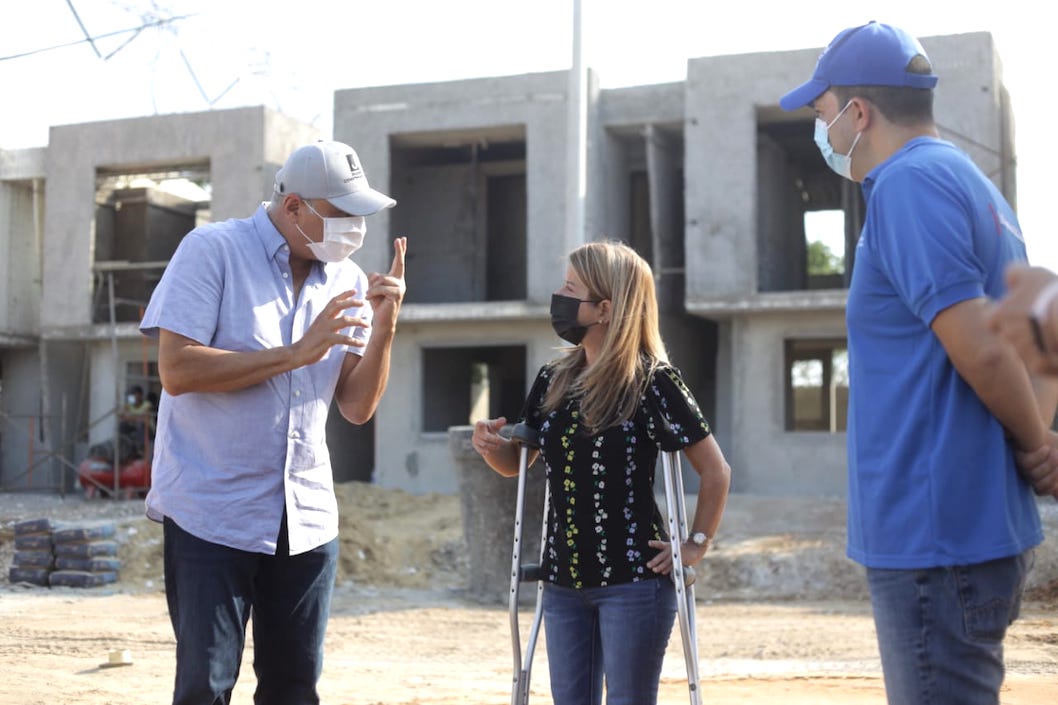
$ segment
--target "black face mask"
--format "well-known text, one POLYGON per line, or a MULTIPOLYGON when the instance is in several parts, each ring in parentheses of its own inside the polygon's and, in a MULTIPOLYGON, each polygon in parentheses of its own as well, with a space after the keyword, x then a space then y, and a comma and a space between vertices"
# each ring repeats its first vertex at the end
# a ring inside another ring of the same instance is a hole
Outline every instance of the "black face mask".
POLYGON ((577 322, 580 304, 584 302, 597 303, 590 300, 582 300, 567 296, 557 294, 553 294, 550 307, 551 324, 557 335, 564 340, 574 345, 580 344, 587 332, 588 326, 582 325, 577 322))

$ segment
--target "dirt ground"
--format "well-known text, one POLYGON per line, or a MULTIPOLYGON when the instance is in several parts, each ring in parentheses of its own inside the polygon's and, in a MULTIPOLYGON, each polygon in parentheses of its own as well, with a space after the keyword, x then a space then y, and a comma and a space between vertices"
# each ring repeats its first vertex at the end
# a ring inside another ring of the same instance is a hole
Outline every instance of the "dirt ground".
MULTIPOLYGON (((170 702, 173 676, 173 639, 162 591, 160 527, 142 517, 142 503, 8 493, 0 496, 0 701, 5 705, 91 705, 170 702), (14 522, 45 517, 74 524, 115 523, 122 567, 119 583, 92 589, 34 587, 7 583, 14 522), (128 649, 133 664, 107 668, 108 653, 128 649)), ((466 553, 458 496, 415 496, 354 483, 338 487, 342 508, 341 563, 327 639, 327 659, 320 687, 324 702, 333 705, 431 705, 502 704, 510 701, 513 660, 507 609, 501 604, 481 604, 466 598, 466 553)), ((854 572, 840 557, 841 532, 832 527, 841 507, 811 504, 822 523, 798 533, 778 534, 769 531, 769 521, 788 525, 779 514, 733 496, 724 537, 699 580, 697 614, 702 702, 717 705, 748 702, 781 705, 880 704, 885 702, 872 620, 854 572)), ((1058 691, 1058 599, 1049 573, 1035 583, 1029 602, 1007 638, 1008 675, 1002 698, 1003 705, 1055 703, 1058 691)), ((665 659, 660 703, 689 703, 679 631, 675 630, 665 659)), ((535 652, 531 701, 549 702, 546 652, 541 641, 535 652)), ((253 702, 252 642, 247 649, 234 703, 253 702)), ((524 646, 532 604, 520 610, 524 646)), ((1042 565, 1049 572, 1052 558, 1046 554, 1042 565)), ((1049 543, 1058 538, 1049 527, 1049 543)))

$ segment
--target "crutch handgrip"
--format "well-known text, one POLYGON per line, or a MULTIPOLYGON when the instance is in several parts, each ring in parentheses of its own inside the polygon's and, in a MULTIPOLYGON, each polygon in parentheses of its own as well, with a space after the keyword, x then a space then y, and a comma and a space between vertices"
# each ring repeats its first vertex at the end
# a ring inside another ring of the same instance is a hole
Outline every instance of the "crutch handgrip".
POLYGON ((526 424, 522 423, 518 423, 513 428, 511 434, 511 440, 528 448, 539 449, 539 432, 526 424))
POLYGON ((522 582, 535 582, 544 579, 544 571, 541 565, 537 564, 524 564, 520 566, 520 578, 522 582))

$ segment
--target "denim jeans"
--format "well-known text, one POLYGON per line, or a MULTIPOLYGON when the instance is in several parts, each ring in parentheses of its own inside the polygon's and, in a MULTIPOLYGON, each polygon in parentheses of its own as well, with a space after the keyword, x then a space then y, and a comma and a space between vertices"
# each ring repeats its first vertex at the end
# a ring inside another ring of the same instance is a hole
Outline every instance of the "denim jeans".
POLYGON ((608 705, 653 705, 656 701, 664 653, 672 630, 676 611, 675 590, 669 577, 597 588, 575 589, 545 584, 543 595, 544 625, 553 701, 555 705, 597 705, 601 703, 604 673, 608 705))
POLYGON ((915 570, 866 569, 888 700, 891 705, 997 705, 1004 675, 1003 642, 1007 627, 1017 618, 1026 578, 1035 557, 1031 549, 1023 554, 978 564, 915 570))
POLYGON ((258 680, 253 702, 257 705, 318 705, 316 686, 322 670, 323 644, 337 564, 338 539, 301 555, 289 556, 284 516, 276 556, 238 550, 204 541, 186 532, 167 517, 164 522, 164 568, 167 602, 177 644, 174 705, 228 705, 239 673, 248 619, 253 615, 254 671, 258 680))

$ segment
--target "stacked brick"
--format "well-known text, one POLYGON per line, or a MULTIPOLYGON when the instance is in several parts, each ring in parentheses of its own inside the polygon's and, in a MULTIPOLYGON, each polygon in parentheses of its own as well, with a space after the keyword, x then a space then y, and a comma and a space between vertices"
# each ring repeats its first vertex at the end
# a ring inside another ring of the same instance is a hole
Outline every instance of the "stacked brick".
POLYGON ((117 556, 117 543, 113 539, 116 530, 112 523, 91 526, 53 525, 47 518, 15 524, 16 551, 9 577, 12 582, 24 582, 39 585, 77 587, 94 587, 116 582, 121 563, 117 556))

